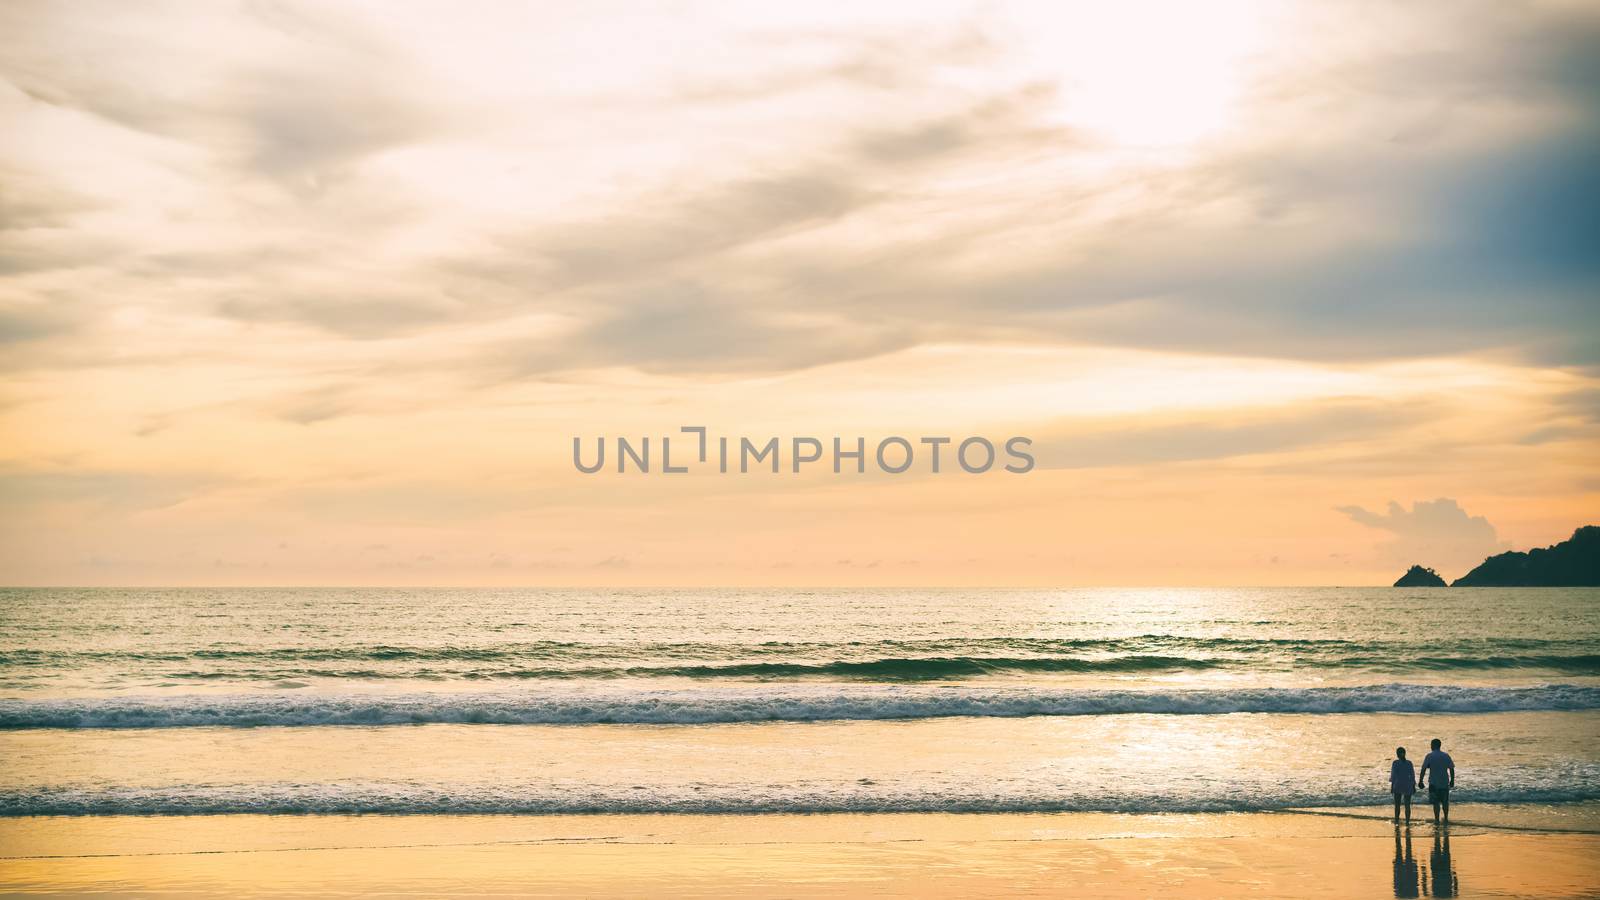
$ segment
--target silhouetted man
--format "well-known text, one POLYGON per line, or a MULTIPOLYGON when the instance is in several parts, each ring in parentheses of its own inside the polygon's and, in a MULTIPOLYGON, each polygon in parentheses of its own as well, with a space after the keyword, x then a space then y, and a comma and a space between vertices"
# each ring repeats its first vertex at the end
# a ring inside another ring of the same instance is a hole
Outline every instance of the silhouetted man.
POLYGON ((1449 823, 1449 792, 1454 787, 1455 769, 1452 758, 1441 749, 1442 741, 1436 738, 1431 741, 1431 751, 1425 757, 1422 764, 1419 785, 1427 787, 1435 822, 1439 823, 1442 809, 1444 822, 1449 823))

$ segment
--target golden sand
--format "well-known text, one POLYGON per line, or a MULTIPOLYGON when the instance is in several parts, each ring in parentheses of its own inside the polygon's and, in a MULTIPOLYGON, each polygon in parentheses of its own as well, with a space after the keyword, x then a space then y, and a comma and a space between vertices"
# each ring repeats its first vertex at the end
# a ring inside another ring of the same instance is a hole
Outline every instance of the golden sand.
POLYGON ((554 816, 550 817, 320 816, 99 817, 15 819, 0 821, 0 893, 21 894, 137 893, 144 896, 365 895, 760 896, 1021 896, 1344 897, 1476 895, 1591 896, 1600 888, 1600 835, 1580 830, 1541 831, 1476 824, 1466 817, 1443 833, 1427 823, 1399 830, 1373 815, 1256 813, 1126 816, 1107 814, 981 815, 554 816))

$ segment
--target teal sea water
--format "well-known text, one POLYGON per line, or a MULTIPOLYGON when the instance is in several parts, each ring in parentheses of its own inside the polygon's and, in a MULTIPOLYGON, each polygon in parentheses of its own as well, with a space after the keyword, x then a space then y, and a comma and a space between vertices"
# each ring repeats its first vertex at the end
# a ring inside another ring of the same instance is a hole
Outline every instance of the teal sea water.
POLYGON ((1506 806, 1600 800, 1600 589, 1474 589, 696 590, 280 589, 3 589, 0 603, 0 814, 302 812, 675 812, 1026 810, 1210 811, 1385 803, 1388 759, 1398 743, 1419 755, 1439 736, 1459 763, 1458 802, 1506 806))

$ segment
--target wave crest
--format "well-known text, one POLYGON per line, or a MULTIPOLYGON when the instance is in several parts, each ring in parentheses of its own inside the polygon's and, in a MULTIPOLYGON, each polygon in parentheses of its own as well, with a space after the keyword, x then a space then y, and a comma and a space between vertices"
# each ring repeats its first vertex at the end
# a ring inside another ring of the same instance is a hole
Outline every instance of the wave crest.
MULTIPOLYGON (((1281 785, 1219 786, 1184 793, 1156 790, 1122 792, 1060 790, 1037 785, 1004 785, 980 791, 948 785, 931 790, 886 786, 755 784, 640 789, 588 784, 524 785, 428 785, 377 782, 371 783, 232 784, 150 787, 0 789, 0 816, 80 815, 331 814, 710 814, 932 812, 1068 812, 1191 813, 1369 806, 1387 802, 1387 797, 1367 787, 1343 785, 1314 790, 1281 785)), ((1600 799, 1600 774, 1590 768, 1545 782, 1558 788, 1503 780, 1457 791, 1461 803, 1490 804, 1586 802, 1600 799)))
POLYGON ((1355 687, 1215 689, 1162 691, 1030 688, 998 689, 875 685, 755 686, 671 690, 325 695, 281 693, 0 700, 0 729, 38 729, 304 726, 373 726, 442 723, 463 724, 706 724, 780 721, 877 720, 955 717, 1008 717, 1130 714, 1208 715, 1234 713, 1327 714, 1389 712, 1478 713, 1520 710, 1600 710, 1600 687, 1557 683, 1527 687, 1467 687, 1408 684, 1385 684, 1355 687))

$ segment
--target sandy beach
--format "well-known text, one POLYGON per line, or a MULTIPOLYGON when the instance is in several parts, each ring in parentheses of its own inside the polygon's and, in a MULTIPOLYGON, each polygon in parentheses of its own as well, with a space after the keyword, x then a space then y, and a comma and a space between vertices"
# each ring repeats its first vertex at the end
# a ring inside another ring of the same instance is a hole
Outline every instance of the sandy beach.
POLYGON ((1045 896, 1142 897, 1158 894, 1183 897, 1592 896, 1600 880, 1600 832, 1592 827, 1599 810, 1587 804, 1551 809, 1545 826, 1500 824, 1527 816, 1500 810, 1467 811, 1444 833, 1427 822, 1395 830, 1376 809, 1187 815, 1051 814, 1032 815, 508 816, 352 816, 52 817, 0 821, 0 891, 9 896, 111 893, 163 896, 429 895, 700 896, 734 893, 768 896, 1045 896))

